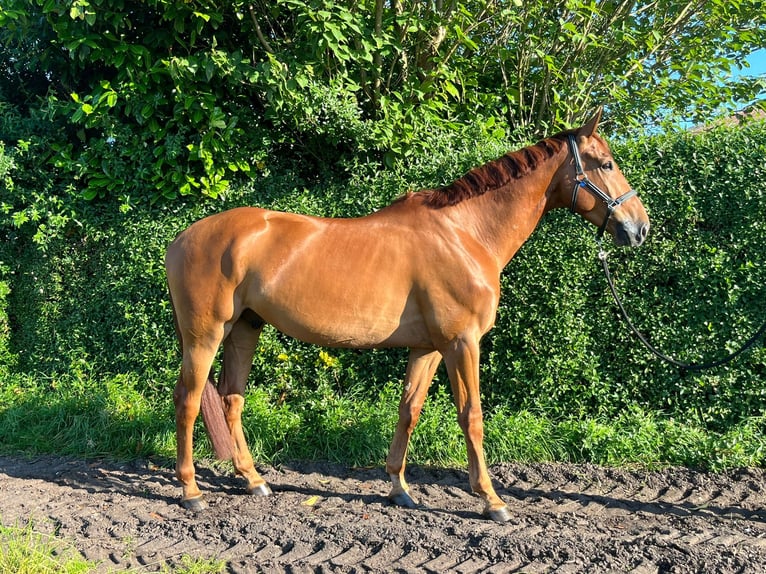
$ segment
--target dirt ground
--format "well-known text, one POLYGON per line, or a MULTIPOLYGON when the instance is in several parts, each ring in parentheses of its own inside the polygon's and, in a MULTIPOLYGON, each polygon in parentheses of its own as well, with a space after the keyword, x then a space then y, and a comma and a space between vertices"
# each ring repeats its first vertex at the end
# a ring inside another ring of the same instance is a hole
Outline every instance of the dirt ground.
POLYGON ((223 559, 231 573, 474 572, 552 572, 721 573, 766 571, 766 471, 752 468, 711 475, 677 468, 653 472, 558 464, 500 465, 490 468, 499 494, 508 502, 514 518, 506 524, 494 524, 480 517, 481 501, 468 491, 466 471, 413 467, 407 473, 423 508, 410 510, 393 507, 386 500, 388 481, 382 468, 352 469, 327 463, 305 462, 261 469, 275 492, 269 498, 249 497, 225 468, 201 467, 198 473, 210 507, 204 514, 190 514, 178 505, 179 490, 171 469, 148 462, 121 464, 44 456, 32 459, 0 456, 0 520, 7 525, 22 525, 33 519, 36 528, 73 542, 86 558, 100 562, 97 572, 151 572, 178 563, 183 555, 223 559))

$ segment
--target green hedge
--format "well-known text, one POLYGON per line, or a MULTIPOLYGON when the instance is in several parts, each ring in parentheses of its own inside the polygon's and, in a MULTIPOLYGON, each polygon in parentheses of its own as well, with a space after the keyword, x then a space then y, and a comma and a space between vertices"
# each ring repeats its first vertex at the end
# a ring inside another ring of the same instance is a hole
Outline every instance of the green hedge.
MULTIPOLYGON (((652 227, 647 243, 638 250, 610 250, 609 263, 633 321, 659 349, 686 362, 698 362, 728 354, 753 334, 766 319, 766 255, 762 247, 766 233, 766 201, 763 184, 766 173, 766 132, 762 123, 744 128, 720 128, 709 132, 650 137, 614 146, 614 152, 649 211, 652 227)), ((766 388, 763 379, 765 354, 762 344, 732 364, 701 373, 686 372, 655 359, 628 331, 618 315, 596 257, 596 248, 567 213, 557 213, 547 220, 509 266, 504 277, 505 295, 490 349, 492 392, 506 397, 515 405, 572 414, 616 416, 632 405, 720 427, 763 413, 766 388)))
MULTIPOLYGON (((231 192, 223 202, 186 203, 121 210, 109 202, 59 204, 51 193, 49 214, 27 222, 4 220, 0 230, 0 371, 22 376, 20 386, 65 384, 59 381, 88 380, 93 385, 116 375, 129 375, 136 392, 160 405, 158 412, 170 417, 169 402, 179 363, 164 281, 163 254, 169 241, 192 221, 218 210, 244 204, 335 216, 362 214, 387 203, 405 190, 445 183, 471 167, 505 151, 495 139, 480 140, 481 128, 468 128, 458 135, 431 134, 433 154, 414 158, 408 166, 379 173, 367 165, 319 184, 310 184, 288 170, 264 174, 254 183, 231 192), (59 227, 38 228, 52 213, 66 214, 59 227)), ((496 326, 483 342, 482 388, 489 419, 522 412, 520 420, 566 421, 573 433, 575 420, 626 420, 630 413, 652 413, 672 429, 676 420, 722 434, 744 424, 762 433, 766 394, 764 379, 766 352, 762 343, 730 365, 702 373, 685 372, 656 360, 629 334, 616 312, 597 262, 592 232, 564 210, 548 216, 503 274, 503 296, 496 326)), ((766 128, 762 123, 741 127, 646 137, 613 145, 615 154, 649 211, 653 226, 647 243, 637 250, 609 250, 616 283, 636 324, 664 351, 689 361, 717 356, 739 346, 766 318, 766 198, 766 128)), ((406 351, 323 351, 268 330, 256 355, 253 378, 274 409, 291 408, 307 417, 319 416, 319 404, 340 398, 373 404, 403 377, 406 351)), ((34 185, 58 185, 18 149, 7 148, 0 155, 17 161, 9 174, 15 185, 4 185, 0 204, 16 204, 34 185)), ((441 369, 431 394, 444 398, 447 382, 441 369)), ((263 451, 270 457, 281 447, 272 444, 263 451)))

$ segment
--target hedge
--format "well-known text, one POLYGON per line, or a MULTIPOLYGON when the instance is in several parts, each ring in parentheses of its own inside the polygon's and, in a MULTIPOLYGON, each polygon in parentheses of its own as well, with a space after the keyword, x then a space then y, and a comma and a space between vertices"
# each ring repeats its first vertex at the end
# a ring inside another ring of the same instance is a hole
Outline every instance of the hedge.
MULTIPOLYGON (((58 203, 52 191, 48 198, 49 213, 21 221, 10 221, 8 206, 46 186, 62 185, 27 151, 10 146, 0 153, 10 167, 0 201, 5 207, 0 234, 0 372, 28 374, 30 380, 51 381, 71 373, 87 372, 95 382, 99 375, 131 373, 139 378, 138 392, 168 401, 179 364, 162 263, 165 246, 185 226, 209 213, 245 204, 333 216, 357 216, 384 205, 406 190, 446 183, 470 167, 505 152, 495 139, 475 140, 480 131, 468 128, 461 135, 431 134, 431 154, 416 157, 407 165, 380 172, 365 164, 321 182, 308 182, 288 169, 266 170, 252 183, 234 188, 222 201, 202 200, 120 209, 110 201, 58 203), (57 228, 50 214, 64 214, 57 228)), ((503 295, 495 329, 482 341, 482 391, 488 412, 534 412, 556 420, 596 417, 615 419, 636 408, 722 432, 760 416, 766 408, 765 351, 762 343, 730 365, 699 373, 683 371, 657 360, 636 341, 619 318, 597 263, 593 232, 564 210, 548 215, 502 275, 503 295)), ((661 350, 689 361, 718 356, 736 348, 766 320, 766 190, 766 125, 756 124, 650 136, 612 144, 614 153, 648 210, 653 225, 646 245, 631 251, 608 247, 615 279, 635 322, 661 350)), ((321 350, 268 330, 255 357, 252 379, 279 404, 309 402, 319 386, 334 394, 375 398, 382 388, 403 379, 406 351, 321 350)), ((440 369, 432 393, 444 393, 446 374, 440 369)))

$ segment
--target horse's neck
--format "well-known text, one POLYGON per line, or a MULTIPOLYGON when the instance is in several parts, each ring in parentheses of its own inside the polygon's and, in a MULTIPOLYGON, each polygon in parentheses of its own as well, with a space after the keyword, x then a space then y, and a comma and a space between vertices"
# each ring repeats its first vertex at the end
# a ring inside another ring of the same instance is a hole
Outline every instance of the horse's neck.
POLYGON ((551 198, 555 176, 563 159, 563 153, 559 152, 539 165, 534 171, 519 179, 511 180, 508 184, 461 203, 455 206, 460 212, 461 225, 471 233, 497 259, 500 270, 506 265, 532 233, 545 213, 556 207, 551 198))

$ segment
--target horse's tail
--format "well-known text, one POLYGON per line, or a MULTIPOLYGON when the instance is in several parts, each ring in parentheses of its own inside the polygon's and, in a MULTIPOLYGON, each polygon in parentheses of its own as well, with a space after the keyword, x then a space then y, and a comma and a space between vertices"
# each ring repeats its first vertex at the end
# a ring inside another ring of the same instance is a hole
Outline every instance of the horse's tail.
POLYGON ((214 450, 216 458, 220 460, 228 460, 232 458, 234 446, 230 431, 225 418, 222 399, 214 385, 213 373, 211 372, 205 385, 202 396, 201 405, 202 417, 206 431, 214 450))
MULTIPOLYGON (((233 456, 234 444, 225 417, 222 399, 216 389, 214 375, 212 368, 202 393, 200 408, 205 429, 214 451, 216 458, 220 460, 230 460, 233 456)), ((178 321, 177 313, 171 292, 169 288, 169 296, 173 313, 174 325, 182 357, 183 355, 183 340, 178 321)), ((181 372, 179 374, 178 384, 183 384, 181 372)))

